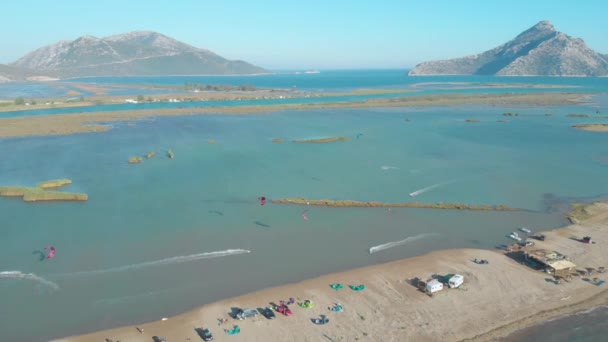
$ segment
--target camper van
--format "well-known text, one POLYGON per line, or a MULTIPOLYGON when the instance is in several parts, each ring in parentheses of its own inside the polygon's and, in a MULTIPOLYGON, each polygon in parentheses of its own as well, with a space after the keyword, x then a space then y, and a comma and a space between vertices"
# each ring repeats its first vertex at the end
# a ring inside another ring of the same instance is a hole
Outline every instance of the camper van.
POLYGON ((426 290, 427 292, 432 294, 433 293, 443 290, 443 284, 436 279, 434 279, 426 283, 426 290))
POLYGON ((461 285, 462 285, 464 281, 464 277, 462 275, 456 274, 455 275, 451 277, 448 281, 448 284, 450 288, 457 288, 461 285))

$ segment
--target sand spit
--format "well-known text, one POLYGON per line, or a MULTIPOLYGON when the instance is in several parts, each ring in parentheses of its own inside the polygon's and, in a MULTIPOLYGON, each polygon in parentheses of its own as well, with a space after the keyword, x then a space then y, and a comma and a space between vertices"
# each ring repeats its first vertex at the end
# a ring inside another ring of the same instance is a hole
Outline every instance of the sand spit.
POLYGON ((348 138, 346 137, 327 137, 329 138, 311 139, 292 140, 293 143, 324 143, 339 142, 343 142, 348 140, 348 138))
POLYGON ((517 211, 522 209, 513 208, 503 205, 474 205, 458 203, 424 203, 416 202, 394 203, 386 203, 374 201, 367 202, 351 200, 326 200, 328 199, 315 200, 303 198, 280 198, 278 199, 273 199, 271 203, 284 204, 307 205, 333 207, 368 207, 395 208, 399 207, 406 208, 418 208, 441 209, 466 210, 497 211, 517 211))
POLYGON ((0 186, 0 197, 22 197, 25 202, 48 201, 88 201, 88 195, 80 193, 72 193, 56 191, 50 191, 47 189, 56 189, 73 183, 70 179, 58 179, 56 180, 50 180, 39 183, 37 187, 7 186, 0 186))
POLYGON ((573 127, 580 130, 596 132, 608 132, 608 123, 604 123, 600 124, 578 124, 571 126, 573 127))
MULTIPOLYGON (((234 298, 223 300, 168 319, 137 325, 144 333, 138 332, 135 325, 57 340, 75 342, 102 341, 106 338, 124 341, 150 341, 152 336, 164 337, 169 341, 200 340, 193 328, 198 327, 210 328, 217 341, 232 341, 236 337, 227 335, 223 330, 237 325, 242 329, 239 338, 249 341, 360 341, 493 341, 512 332, 549 319, 608 303, 608 287, 594 285, 580 278, 558 284, 546 273, 534 270, 508 257, 500 251, 460 249, 439 251, 418 257, 328 275, 294 284, 267 289, 234 298), (311 300, 316 306, 307 309, 292 305, 294 314, 288 317, 278 314, 276 319, 268 320, 261 316, 240 321, 228 317, 231 307, 252 308, 262 307, 294 296, 297 302, 311 300), (454 273, 464 275, 464 283, 459 289, 446 289, 430 297, 416 289, 412 284, 416 278, 425 279, 454 273), (326 325, 314 325, 310 319, 325 314, 330 320, 326 325), (336 303, 343 304, 344 312, 336 313, 329 310, 336 303), (348 285, 365 284, 365 291, 352 291, 348 285), (343 283, 343 290, 333 290, 329 284, 343 283), (474 258, 488 260, 489 264, 483 265, 472 262, 474 258), (226 318, 229 322, 218 326, 218 318, 226 318)), ((538 241, 535 247, 559 251, 567 256, 582 269, 589 267, 597 268, 608 264, 608 255, 605 250, 608 239, 608 203, 596 203, 585 209, 590 216, 579 224, 547 232, 545 241, 538 241), (592 235, 597 244, 585 244, 574 239, 592 235)), ((604 273, 593 275, 606 281, 608 276, 604 273)))
POLYGON ((0 187, 0 196, 5 197, 22 197, 25 202, 48 201, 88 201, 88 195, 80 193, 73 193, 54 191, 49 191, 37 188, 33 188, 13 186, 7 187, 0 187))
POLYGON ((128 162, 130 164, 138 164, 143 162, 144 161, 142 157, 139 156, 129 157, 128 162))
POLYGON ((56 189, 70 184, 73 182, 69 179, 59 179, 55 180, 51 180, 40 183, 39 183, 37 187, 41 189, 56 189))
POLYGON ((412 106, 436 106, 470 104, 504 105, 509 104, 544 105, 570 105, 585 102, 585 94, 577 93, 532 93, 530 94, 450 94, 400 97, 396 98, 372 99, 366 101, 350 102, 264 105, 213 107, 176 108, 154 109, 142 109, 123 111, 95 112, 72 114, 60 114, 41 116, 30 116, 6 118, 0 119, 0 138, 30 136, 64 135, 91 132, 103 132, 112 128, 108 123, 114 122, 129 121, 155 116, 177 116, 211 114, 244 114, 267 113, 290 110, 313 110, 339 108, 407 107, 412 106))

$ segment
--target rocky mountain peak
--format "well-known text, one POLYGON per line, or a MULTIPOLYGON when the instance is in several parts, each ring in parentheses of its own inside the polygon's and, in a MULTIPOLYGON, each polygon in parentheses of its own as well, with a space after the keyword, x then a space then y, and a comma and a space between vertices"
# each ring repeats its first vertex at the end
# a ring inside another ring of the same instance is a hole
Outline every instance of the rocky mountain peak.
POLYGON ((264 73, 265 70, 242 61, 230 61, 207 50, 197 48, 157 32, 149 31, 134 31, 103 38, 99 38, 89 35, 82 36, 72 41, 63 41, 40 48, 10 64, 17 67, 48 71, 55 71, 59 74, 73 77, 103 75, 176 75, 185 74, 189 75, 200 74, 241 74, 264 73))
POLYGON ((449 60, 425 62, 418 65, 410 71, 408 75, 474 74, 485 75, 504 75, 515 76, 519 75, 558 76, 603 76, 608 75, 608 62, 605 57, 589 48, 582 39, 571 37, 556 30, 550 21, 541 21, 508 42, 493 49, 480 54, 449 60))

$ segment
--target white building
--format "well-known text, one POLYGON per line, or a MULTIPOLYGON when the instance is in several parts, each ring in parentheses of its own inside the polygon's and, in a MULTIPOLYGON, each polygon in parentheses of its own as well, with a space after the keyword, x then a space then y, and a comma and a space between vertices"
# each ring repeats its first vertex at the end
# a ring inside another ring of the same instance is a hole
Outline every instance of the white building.
POLYGON ((464 281, 464 277, 462 275, 456 274, 455 275, 451 277, 448 281, 448 284, 450 288, 457 288, 461 285, 462 285, 464 281))
POLYGON ((437 292, 443 290, 443 284, 436 279, 434 279, 426 283, 426 290, 428 293, 432 293, 437 292))

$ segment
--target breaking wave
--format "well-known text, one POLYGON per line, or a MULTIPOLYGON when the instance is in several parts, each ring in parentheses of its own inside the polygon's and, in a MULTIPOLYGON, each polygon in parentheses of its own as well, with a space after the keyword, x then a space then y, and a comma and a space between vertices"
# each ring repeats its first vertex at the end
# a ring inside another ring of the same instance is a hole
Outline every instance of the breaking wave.
POLYGON ((406 238, 406 239, 395 241, 390 242, 369 248, 369 253, 371 254, 402 245, 428 237, 438 235, 437 233, 425 233, 414 236, 406 238))
POLYGON ((176 264, 197 261, 205 259, 217 258, 226 256, 250 253, 252 252, 248 250, 238 249, 227 249, 229 250, 218 251, 181 256, 172 257, 159 260, 128 265, 112 268, 97 270, 77 272, 65 274, 57 275, 56 276, 72 277, 77 276, 88 276, 127 271, 151 267, 176 264))
POLYGON ((55 283, 32 273, 24 273, 20 271, 4 271, 0 273, 0 279, 8 279, 27 280, 31 280, 47 286, 54 290, 58 290, 59 286, 55 283))

